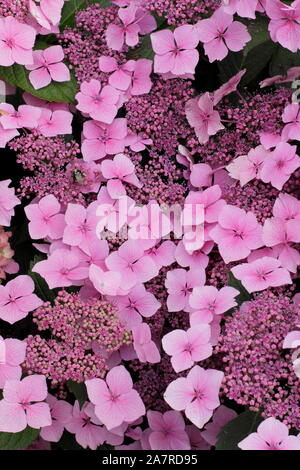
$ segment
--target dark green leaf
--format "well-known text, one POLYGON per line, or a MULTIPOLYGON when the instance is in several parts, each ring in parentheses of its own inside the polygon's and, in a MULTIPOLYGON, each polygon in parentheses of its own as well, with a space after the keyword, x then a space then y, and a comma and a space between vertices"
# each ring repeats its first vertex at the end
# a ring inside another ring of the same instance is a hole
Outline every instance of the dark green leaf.
POLYGON ((8 433, 0 432, 0 450, 14 450, 25 449, 38 437, 40 430, 27 427, 24 431, 17 433, 8 433))
POLYGON ((33 280, 35 284, 35 291, 36 295, 44 301, 47 302, 45 301, 53 302, 56 297, 56 292, 48 287, 48 285, 46 282, 38 273, 32 272, 32 269, 35 264, 44 259, 41 255, 36 255, 33 260, 30 264, 30 268, 28 274, 33 280))
MULTIPOLYGON (((75 27, 75 19, 77 12, 86 8, 87 4, 86 0, 71 0, 65 3, 62 12, 62 16, 60 24, 61 31, 67 27, 75 27)), ((99 4, 101 8, 106 8, 110 6, 111 2, 110 0, 89 0, 89 5, 95 4, 99 4)))
POLYGON ((251 40, 247 43, 243 51, 244 56, 247 56, 250 50, 259 45, 269 40, 270 36, 268 29, 268 25, 269 21, 265 16, 258 15, 255 21, 247 25, 248 32, 251 36, 251 40))
POLYGON ((246 68, 247 71, 241 81, 241 85, 246 85, 256 78, 259 74, 268 64, 271 59, 273 54, 276 49, 276 46, 274 42, 270 40, 268 40, 252 48, 242 62, 241 69, 246 68))
POLYGON ((258 426, 262 421, 263 419, 260 414, 249 410, 242 413, 233 420, 226 424, 221 430, 219 434, 216 446, 216 450, 240 450, 237 444, 250 434, 256 431, 258 426))
POLYGON ((233 272, 229 272, 228 277, 228 286, 234 287, 236 289, 241 293, 235 298, 239 306, 240 305, 245 301, 251 300, 252 298, 251 294, 246 290, 240 281, 236 279, 232 273, 233 272))
POLYGON ((83 450, 83 448, 76 442, 74 434, 72 434, 66 431, 64 431, 63 435, 58 444, 57 444, 61 449, 66 450, 83 450))
POLYGON ((141 58, 153 60, 154 56, 154 52, 152 48, 152 44, 151 42, 150 35, 146 35, 141 38, 141 40, 140 45, 134 49, 130 50, 128 54, 128 58, 136 60, 141 58))
POLYGON ((67 82, 52 82, 47 86, 41 89, 37 90, 31 85, 29 78, 29 71, 26 70, 24 66, 16 64, 10 67, 6 67, 0 66, 0 77, 5 81, 20 88, 21 89, 39 98, 52 102, 56 102, 75 103, 75 96, 78 86, 74 74, 71 72, 71 80, 67 82))
POLYGON ((83 405, 88 399, 86 387, 84 383, 79 383, 69 380, 67 383, 70 390, 75 396, 79 403, 80 408, 82 408, 83 405))
POLYGON ((270 65, 270 76, 286 74, 288 68, 295 66, 299 66, 300 62, 300 51, 294 53, 278 45, 277 45, 272 58, 270 65))

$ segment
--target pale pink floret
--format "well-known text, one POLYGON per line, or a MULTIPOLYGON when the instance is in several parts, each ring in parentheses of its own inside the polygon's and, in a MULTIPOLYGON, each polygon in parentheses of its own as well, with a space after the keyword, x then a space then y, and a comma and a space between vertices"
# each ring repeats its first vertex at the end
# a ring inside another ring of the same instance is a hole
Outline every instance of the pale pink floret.
POLYGON ((124 8, 120 8, 118 11, 118 15, 123 24, 123 25, 110 24, 107 29, 106 34, 106 39, 108 47, 114 50, 120 51, 123 47, 124 43, 129 46, 132 47, 137 45, 139 41, 139 34, 148 34, 156 28, 156 22, 153 16, 147 13, 143 10, 139 8, 132 2, 130 5, 124 8))
POLYGON ((210 445, 215 446, 217 442, 218 435, 220 432, 222 427, 226 424, 234 419, 238 415, 235 411, 223 405, 221 405, 216 411, 213 416, 212 422, 208 423, 205 428, 201 435, 210 445))
POLYGON ((297 273, 297 267, 300 263, 300 255, 298 251, 290 245, 300 242, 300 219, 293 219, 285 221, 277 217, 276 217, 266 219, 263 229, 263 233, 262 237, 264 242, 267 247, 271 247, 275 249, 278 258, 282 266, 292 272, 297 273))
POLYGON ((241 281, 244 286, 250 293, 263 290, 269 287, 276 287, 288 284, 293 284, 289 273, 287 269, 281 267, 280 261, 274 258, 268 257, 264 257, 250 263, 244 263, 233 268, 232 271, 235 277, 241 281))
POLYGON ((0 65, 5 66, 10 66, 16 63, 24 65, 33 63, 33 55, 32 50, 35 42, 36 34, 35 29, 28 25, 19 22, 11 16, 0 18, 0 65))
POLYGON ((4 102, 1 106, 1 110, 5 112, 0 117, 0 121, 4 129, 29 128, 35 128, 38 126, 39 120, 41 116, 41 111, 39 108, 28 105, 20 105, 17 110, 11 105, 4 102))
POLYGON ((37 429, 46 426, 51 425, 52 420, 51 418, 49 405, 43 401, 47 398, 47 386, 45 377, 42 375, 32 375, 20 380, 8 380, 5 384, 3 391, 3 400, 0 401, 0 431, 16 433, 22 431, 28 426, 37 429))
POLYGON ((237 305, 235 297, 240 294, 238 290, 229 286, 225 286, 219 290, 212 286, 203 286, 199 287, 195 287, 189 299, 190 306, 198 312, 192 313, 194 324, 198 318, 202 322, 211 322, 215 315, 221 315, 237 305))
POLYGON ((18 133, 17 129, 4 129, 0 121, 0 148, 5 148, 7 144, 7 143, 15 137, 19 135, 19 131, 18 133))
POLYGON ((182 330, 173 330, 162 338, 162 345, 165 352, 171 356, 171 362, 174 369, 177 373, 190 368, 194 365, 195 362, 201 361, 211 356, 212 352, 212 347, 210 342, 211 332, 210 326, 207 324, 200 324, 202 325, 193 326, 186 331, 182 330))
POLYGON ((63 236, 63 243, 73 246, 78 246, 83 249, 86 249, 88 245, 92 243, 97 239, 96 232, 96 228, 98 219, 92 210, 87 209, 79 204, 75 204, 69 203, 66 210, 65 215, 65 226, 63 236))
POLYGON ((299 437, 289 435, 289 430, 287 426, 276 419, 271 417, 263 421, 258 427, 256 432, 251 434, 240 442, 237 445, 243 450, 300 450, 300 441, 299 437))
POLYGON ((114 155, 124 151, 126 143, 126 139, 128 131, 127 126, 127 120, 124 118, 117 118, 109 125, 95 121, 88 121, 84 123, 83 134, 84 139, 81 147, 84 160, 88 162, 98 160, 103 158, 107 155, 114 155))
POLYGON ((169 384, 165 392, 164 397, 165 401, 174 409, 178 411, 184 410, 187 418, 200 429, 209 421, 213 414, 213 410, 217 408, 220 404, 219 397, 219 391, 224 375, 221 371, 210 369, 206 370, 196 365, 191 369, 186 378, 180 377, 169 384))
POLYGON ((14 207, 20 204, 20 200, 15 196, 15 189, 8 187, 12 180, 2 180, 0 183, 0 225, 5 226, 10 226, 11 218, 14 214, 14 207))
POLYGON ((102 88, 100 81, 93 79, 89 82, 85 81, 81 84, 80 91, 76 96, 78 103, 76 107, 82 112, 87 114, 92 118, 98 121, 108 124, 112 123, 118 111, 118 106, 117 106, 120 96, 120 92, 110 85, 107 85, 102 88))
POLYGON ((199 59, 199 54, 196 48, 199 41, 198 35, 193 26, 188 24, 177 27, 173 32, 168 29, 152 33, 151 38, 152 46, 155 53, 154 60, 154 73, 165 73, 170 72, 174 75, 180 76, 189 73, 193 74, 199 59))
POLYGON ((12 324, 24 318, 32 311, 41 306, 43 302, 33 292, 35 287, 32 278, 26 275, 21 275, 10 281, 4 286, 0 284, 0 318, 12 324))
POLYGON ((90 403, 86 402, 80 410, 78 401, 75 401, 72 411, 71 419, 65 424, 65 428, 71 433, 75 434, 75 438, 78 444, 85 449, 89 448, 92 450, 96 450, 98 446, 104 443, 107 435, 107 432, 105 428, 96 416, 94 410, 94 406, 90 403))
POLYGON ((144 363, 145 362, 152 363, 152 364, 160 362, 161 359, 159 351, 156 345, 151 338, 151 331, 149 325, 142 323, 132 329, 133 337, 133 345, 137 355, 140 362, 144 363))
POLYGON ((233 15, 225 13, 222 8, 220 8, 214 12, 214 13, 210 18, 199 21, 196 26, 200 41, 204 43, 204 48, 205 52, 208 57, 210 62, 217 60, 223 60, 228 54, 229 50, 236 52, 242 50, 251 38, 245 25, 239 22, 233 20, 233 15))
POLYGON ((226 168, 228 170, 230 177, 231 177, 240 181, 241 186, 243 186, 252 180, 260 177, 264 162, 268 159, 270 155, 270 151, 267 150, 261 145, 251 150, 247 155, 240 156, 234 159, 226 168))
POLYGON ((104 177, 108 180, 107 185, 107 189, 109 194, 112 198, 117 199, 122 196, 126 195, 126 191, 125 187, 122 183, 126 183, 134 186, 140 189, 142 185, 135 174, 135 169, 134 165, 130 159, 126 155, 122 154, 117 154, 113 160, 106 160, 101 163, 101 170, 104 177))
POLYGON ((64 55, 63 48, 60 46, 52 46, 44 50, 37 50, 33 52, 33 58, 34 60, 32 65, 27 65, 26 68, 31 71, 29 75, 30 81, 36 90, 44 87, 50 84, 52 80, 59 82, 70 81, 70 73, 68 67, 63 63, 64 55))
POLYGON ((149 442, 152 450, 190 450, 190 444, 189 437, 185 430, 185 422, 180 412, 176 411, 168 411, 163 414, 159 412, 150 410, 147 413, 148 422, 151 432, 149 436, 149 442))
POLYGON ((107 375, 105 381, 101 379, 92 379, 85 382, 90 401, 95 405, 95 414, 108 429, 108 431, 120 425, 124 422, 132 422, 139 418, 145 414, 145 407, 137 391, 133 389, 133 383, 130 375, 124 366, 117 366, 110 370, 107 375))
POLYGON ((24 362, 25 358, 26 346, 26 342, 11 338, 3 339, 0 335, 0 389, 3 389, 4 385, 7 380, 17 380, 21 379, 22 369, 20 365, 24 362))
POLYGON ((251 212, 246 213, 243 209, 230 205, 226 205, 222 210, 218 219, 218 225, 210 231, 210 235, 212 238, 218 245, 219 251, 226 264, 227 263, 245 258, 249 255, 251 251, 260 247, 263 246, 262 235, 262 228, 258 223, 255 215, 251 212))
POLYGON ((284 142, 280 142, 276 147, 274 151, 270 154, 267 160, 265 161, 261 170, 261 180, 267 183, 270 182, 273 186, 279 190, 281 190, 283 186, 290 177, 293 172, 300 166, 300 157, 296 153, 297 147, 284 142))
MULTIPOLYGON (((127 295, 117 296, 114 300, 118 308, 119 313, 118 314, 120 320, 130 329, 134 328, 139 325, 142 321, 142 317, 148 318, 154 315, 161 306, 160 302, 156 299, 154 295, 146 290, 143 284, 136 284, 130 291, 127 295)), ((124 279, 126 280, 126 275, 124 279)))
POLYGON ((300 107, 298 103, 293 103, 286 106, 283 113, 282 118, 283 122, 286 124, 283 129, 282 134, 283 140, 300 140, 300 107))
POLYGON ((259 4, 260 4, 259 0, 223 0, 223 1, 222 5, 223 9, 226 13, 233 14, 237 13, 239 16, 254 19, 255 17, 255 13, 259 8, 259 4))
POLYGON ((31 4, 31 13, 41 26, 51 29, 50 25, 45 24, 45 20, 47 20, 53 25, 57 25, 61 18, 61 14, 62 8, 64 4, 64 0, 42 0, 39 2, 39 6, 33 3, 38 1, 36 0, 30 2, 31 4), (41 21, 43 17, 44 21, 41 21))
POLYGON ((188 312, 189 312, 191 308, 189 304, 189 299, 194 287, 204 285, 205 283, 205 269, 191 269, 187 271, 183 269, 176 269, 174 270, 168 271, 165 283, 168 292, 167 305, 169 312, 177 312, 182 310, 188 312))
POLYGON ((104 295, 117 295, 119 291, 122 284, 122 277, 119 272, 113 271, 104 271, 101 267, 94 265, 96 264, 92 264, 89 268, 89 278, 97 291, 104 295))
POLYGON ((291 195, 284 193, 280 193, 274 204, 273 209, 273 215, 283 220, 300 219, 300 201, 291 195))
POLYGON ((25 213, 30 222, 28 227, 30 235, 33 239, 37 239, 49 237, 54 240, 57 239, 62 238, 65 225, 64 215, 60 214, 61 206, 56 197, 52 195, 44 196, 37 204, 31 204, 25 207, 25 213))
POLYGON ((72 406, 67 402, 63 400, 59 400, 52 395, 48 394, 46 401, 50 407, 50 411, 52 420, 52 424, 48 426, 43 427, 41 430, 40 436, 45 440, 49 442, 59 442, 61 438, 65 428, 66 423, 70 422, 72 415, 72 406))
POLYGON ((269 24, 269 30, 272 41, 279 42, 284 47, 295 53, 300 47, 300 5, 298 0, 294 1, 290 6, 277 0, 266 0, 266 13, 271 20, 269 24))
POLYGON ((80 266, 80 261, 77 255, 66 249, 57 249, 49 256, 47 260, 40 261, 33 266, 32 271, 41 275, 46 281, 51 289, 58 287, 67 287, 78 283, 77 281, 85 279, 88 277, 88 268, 80 266))
POLYGON ((125 290, 134 287, 137 283, 146 282, 148 281, 157 275, 159 270, 153 260, 149 256, 145 255, 144 251, 141 245, 132 240, 128 240, 122 244, 118 250, 111 253, 106 260, 106 265, 109 270, 118 272, 122 275, 123 281, 123 286, 125 290))
POLYGON ((224 129, 224 127, 221 123, 219 112, 213 109, 213 100, 208 92, 198 98, 194 98, 186 102, 185 110, 186 116, 189 123, 194 129, 200 143, 204 144, 208 141, 210 136, 214 135, 220 130, 224 129))
POLYGON ((42 109, 41 116, 39 120, 38 129, 44 136, 49 137, 53 137, 59 135, 72 134, 72 125, 73 115, 68 111, 62 110, 60 109, 53 111, 49 109, 42 109))

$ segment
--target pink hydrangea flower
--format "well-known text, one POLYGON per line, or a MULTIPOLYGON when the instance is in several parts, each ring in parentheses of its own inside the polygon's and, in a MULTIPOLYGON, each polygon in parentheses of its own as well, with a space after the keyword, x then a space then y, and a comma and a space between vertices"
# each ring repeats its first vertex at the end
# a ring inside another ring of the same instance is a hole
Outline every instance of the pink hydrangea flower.
POLYGON ((30 81, 36 90, 44 87, 50 84, 52 80, 59 82, 69 81, 71 77, 68 67, 63 62, 64 56, 63 47, 59 46, 52 46, 44 50, 37 50, 33 52, 33 64, 25 66, 30 72, 29 77, 30 81))
POLYGON ((179 411, 184 410, 187 418, 200 429, 209 421, 213 414, 213 410, 217 408, 220 404, 219 397, 219 391, 224 375, 221 371, 210 369, 206 370, 196 365, 191 369, 186 377, 180 377, 169 384, 165 392, 164 397, 165 401, 169 404, 172 409, 179 411))
POLYGON ((224 129, 224 127, 221 123, 219 112, 213 109, 213 100, 208 92, 200 96, 200 98, 188 100, 185 107, 185 111, 187 119, 189 123, 194 129, 200 143, 204 144, 208 141, 210 136, 214 135, 220 130, 224 129))
POLYGON ((222 210, 218 219, 218 225, 210 231, 210 235, 212 238, 218 245, 219 251, 226 264, 227 263, 245 258, 249 255, 251 251, 260 247, 263 246, 262 237, 262 228, 258 223, 255 215, 251 212, 246 213, 244 210, 232 205, 227 205, 222 210))
POLYGON ((267 150, 261 145, 251 150, 247 155, 240 156, 234 159, 226 168, 228 170, 230 177, 231 177, 240 181, 241 187, 248 183, 252 180, 256 178, 260 179, 261 171, 265 162, 270 156, 270 151, 267 150))
POLYGON ((10 66, 16 63, 24 65, 33 63, 33 55, 32 50, 35 42, 36 32, 34 28, 26 24, 18 22, 15 18, 10 16, 6 17, 0 18, 0 66, 10 66))
POLYGON ((57 110, 53 111, 43 108, 41 116, 39 120, 38 129, 44 136, 49 137, 53 137, 59 135, 72 134, 72 125, 73 115, 69 111, 61 110, 57 110))
POLYGON ((219 290, 212 286, 203 286, 199 287, 195 287, 189 299, 190 305, 193 309, 197 310, 197 312, 191 314, 194 320, 198 319, 202 322, 212 322, 214 315, 220 315, 224 313, 237 305, 235 297, 240 294, 238 290, 229 286, 225 286, 219 290))
POLYGON ((149 436, 149 442, 152 450, 190 450, 190 444, 189 437, 185 430, 185 422, 180 412, 176 411, 168 411, 163 414, 159 412, 150 410, 147 413, 148 422, 151 432, 149 436))
POLYGON ((294 1, 290 6, 277 0, 266 0, 266 13, 271 20, 269 24, 269 30, 272 41, 279 42, 284 47, 295 53, 300 47, 300 5, 298 0, 294 1))
POLYGON ((66 224, 64 229, 63 238, 63 243, 73 246, 78 246, 84 249, 91 243, 95 241, 97 237, 96 232, 96 228, 98 220, 95 214, 90 210, 86 208, 79 204, 75 204, 69 203, 66 210, 65 215, 65 222, 66 224))
POLYGON ((147 362, 152 364, 160 362, 161 358, 159 351, 156 345, 151 338, 151 331, 149 325, 145 324, 146 323, 142 323, 132 329, 133 337, 133 346, 135 350, 139 360, 141 363, 147 362))
POLYGON ((294 219, 300 219, 300 201, 291 195, 284 193, 280 193, 274 204, 273 209, 273 215, 276 217, 286 221, 294 219))
POLYGON ((43 402, 47 396, 47 386, 45 377, 42 375, 32 375, 20 380, 8 380, 5 384, 3 391, 3 400, 0 401, 0 432, 7 432, 16 433, 25 429, 27 425, 35 429, 50 425, 52 421, 48 404, 43 402))
POLYGON ((135 327, 142 322, 142 317, 148 318, 154 315, 161 306, 160 302, 156 299, 154 295, 146 290, 143 284, 136 284, 130 291, 127 295, 117 296, 114 300, 118 308, 119 313, 118 314, 120 320, 130 329, 135 327))
POLYGON ((216 445, 218 435, 224 425, 233 420, 237 415, 235 411, 223 405, 221 405, 216 411, 213 416, 212 422, 208 423, 205 427, 204 431, 202 431, 201 436, 212 446, 216 445))
POLYGON ((117 366, 110 370, 107 375, 105 380, 95 378, 85 382, 90 401, 95 405, 95 414, 108 429, 108 431, 120 425, 124 422, 132 422, 144 415, 146 410, 144 405, 137 391, 133 389, 133 383, 130 375, 124 366, 117 366))
POLYGON ((106 259, 106 264, 108 269, 119 272, 122 276, 124 289, 130 289, 138 283, 147 282, 158 274, 158 269, 155 263, 149 256, 145 255, 143 248, 133 240, 128 240, 122 244, 118 250, 111 253, 106 259))
POLYGON ((190 368, 194 365, 195 362, 201 361, 211 356, 212 352, 212 347, 210 342, 211 332, 210 326, 207 324, 202 324, 200 325, 191 327, 187 331, 181 330, 173 330, 162 338, 162 345, 165 352, 171 356, 171 362, 174 369, 177 373, 190 368))
POLYGON ((105 440, 107 434, 106 430, 102 424, 96 416, 94 410, 94 406, 90 403, 85 403, 81 410, 78 402, 76 400, 73 407, 71 419, 65 424, 65 428, 71 433, 75 434, 75 438, 79 445, 85 449, 89 448, 92 450, 96 450, 98 446, 103 444, 105 440))
POLYGON ((35 287, 32 279, 26 275, 21 275, 10 281, 4 286, 0 284, 0 318, 12 324, 26 317, 28 313, 41 306, 43 302, 33 292, 35 287))
POLYGON ((64 215, 60 214, 61 206, 60 204, 54 195, 49 195, 44 197, 36 204, 31 204, 25 207, 25 213, 30 222, 28 228, 31 237, 35 239, 45 238, 49 236, 52 240, 62 238, 65 225, 64 215))
POLYGON ((270 182, 273 186, 279 190, 281 190, 286 181, 290 178, 291 174, 300 166, 300 157, 296 153, 297 147, 284 142, 280 142, 276 147, 274 151, 270 154, 268 159, 265 161, 261 170, 261 180, 267 183, 270 182))
MULTIPOLYGON (((40 16, 43 15, 47 20, 51 22, 52 25, 57 25, 61 18, 61 13, 63 5, 65 0, 41 0, 37 6, 36 4, 37 0, 34 0, 35 4, 31 6, 36 8, 31 11, 31 15, 32 13, 37 21, 41 20, 40 16), (41 13, 38 16, 33 14, 37 12, 41 13)), ((40 22, 41 26, 45 27, 45 24, 42 22, 40 22)))
POLYGON ((287 269, 281 267, 281 263, 277 259, 269 257, 264 257, 249 263, 244 263, 233 268, 232 271, 235 277, 241 281, 244 286, 250 293, 263 290, 269 287, 276 287, 288 284, 293 284, 289 273, 287 269))
POLYGON ((246 72, 246 69, 243 69, 235 75, 225 83, 218 89, 213 92, 213 100, 215 107, 223 98, 223 97, 228 95, 237 90, 237 88, 239 84, 246 72))
POLYGON ((119 66, 115 58, 107 56, 101 56, 99 60, 99 66, 101 71, 108 73, 113 72, 109 77, 109 84, 115 88, 124 92, 128 95, 136 96, 137 95, 147 94, 151 90, 152 84, 150 77, 152 70, 152 61, 147 59, 130 60, 119 66))
POLYGON ((5 104, 1 104, 1 111, 6 111, 0 117, 0 121, 4 129, 29 128, 35 128, 38 126, 39 120, 41 116, 41 111, 39 108, 27 105, 19 105, 17 112, 12 105, 4 103, 5 104))
MULTIPOLYGON (((283 140, 300 140, 300 107, 298 103, 291 103, 285 107, 282 117, 283 122, 286 123, 282 132, 283 140)), ((299 25, 299 31, 300 29, 300 23, 299 25)))
POLYGON ((96 264, 91 264, 89 271, 89 277, 95 289, 103 295, 113 295, 113 296, 118 294, 122 283, 122 278, 119 272, 113 271, 104 271, 101 267, 94 265, 96 264))
POLYGON ((111 23, 108 27, 106 33, 106 38, 108 47, 114 50, 120 51, 125 43, 127 45, 131 47, 136 46, 139 41, 139 34, 148 34, 156 28, 156 22, 153 16, 145 12, 132 3, 130 5, 124 8, 120 8, 118 11, 118 15, 123 24, 121 26, 111 23))
POLYGON ((151 34, 151 40, 153 49, 155 53, 154 60, 154 73, 165 73, 170 72, 175 75, 179 76, 188 73, 194 73, 199 59, 199 54, 196 48, 199 41, 198 35, 193 26, 188 24, 177 27, 173 32, 171 30, 167 29, 155 32, 151 34))
POLYGON ((300 219, 294 219, 285 221, 277 217, 276 217, 266 219, 263 229, 262 239, 267 247, 272 247, 276 250, 277 257, 281 263, 281 266, 296 274, 297 270, 297 267, 300 263, 300 255, 298 251, 290 245, 294 243, 300 243, 300 219))
POLYGON ((210 18, 198 21, 196 28, 200 41, 204 43, 204 48, 205 52, 208 57, 210 62, 217 60, 223 60, 228 54, 229 50, 236 52, 242 50, 245 46, 247 42, 251 40, 251 36, 249 34, 245 25, 239 22, 233 20, 233 15, 225 13, 222 9, 217 9, 210 18))
POLYGON ((135 174, 135 169, 134 165, 130 159, 126 155, 122 154, 117 154, 113 160, 106 160, 101 163, 101 170, 104 177, 108 180, 107 185, 107 189, 109 194, 112 198, 117 199, 121 196, 126 195, 126 190, 123 184, 124 182, 128 184, 132 185, 140 189, 142 185, 135 174))
POLYGON ((225 12, 230 14, 232 15, 236 13, 240 16, 243 17, 255 19, 255 13, 258 8, 259 0, 223 0, 223 2, 222 7, 225 12))
POLYGON ((50 289, 58 287, 67 287, 73 285, 75 281, 86 279, 88 276, 88 268, 80 266, 80 261, 77 255, 66 249, 57 249, 49 256, 47 260, 40 261, 33 266, 32 271, 41 275, 46 281, 50 289))
POLYGON ((251 434, 237 444, 243 450, 300 450, 300 441, 299 437, 289 435, 289 430, 287 426, 276 419, 271 417, 263 421, 258 427, 256 432, 251 434))
POLYGON ((20 365, 24 362, 25 358, 26 346, 26 342, 11 338, 3 339, 0 335, 0 389, 3 389, 6 381, 9 380, 17 380, 21 379, 22 369, 20 365))
POLYGON ((15 137, 19 135, 19 131, 18 133, 17 129, 4 129, 0 121, 0 148, 5 148, 8 142, 14 138, 15 137))
POLYGON ((188 272, 184 269, 176 269, 168 271, 166 278, 165 285, 168 291, 167 306, 169 312, 178 312, 182 310, 189 312, 190 310, 189 299, 194 287, 204 285, 205 283, 205 269, 190 269, 188 272))
POLYGON ((63 400, 59 400, 52 395, 48 394, 46 401, 50 408, 50 412, 52 420, 52 424, 48 426, 43 427, 41 430, 40 436, 45 440, 49 442, 59 442, 61 438, 65 428, 66 423, 70 421, 72 417, 72 406, 67 402, 63 400))
POLYGON ((120 92, 110 85, 107 85, 102 88, 100 81, 93 79, 88 82, 84 82, 81 84, 80 91, 76 96, 78 103, 76 107, 82 112, 87 114, 92 118, 98 121, 108 124, 112 123, 118 111, 118 103, 120 96, 120 92))
POLYGON ((11 180, 2 180, 0 183, 0 225, 5 226, 10 226, 11 218, 14 214, 14 207, 20 204, 19 199, 15 195, 15 188, 9 188, 9 184, 11 184, 11 180))
POLYGON ((127 128, 127 120, 124 118, 116 118, 109 126, 96 121, 88 121, 84 123, 83 132, 84 139, 82 145, 82 153, 85 161, 89 162, 101 159, 108 155, 114 155, 124 151, 126 143, 126 139, 128 131, 127 128))

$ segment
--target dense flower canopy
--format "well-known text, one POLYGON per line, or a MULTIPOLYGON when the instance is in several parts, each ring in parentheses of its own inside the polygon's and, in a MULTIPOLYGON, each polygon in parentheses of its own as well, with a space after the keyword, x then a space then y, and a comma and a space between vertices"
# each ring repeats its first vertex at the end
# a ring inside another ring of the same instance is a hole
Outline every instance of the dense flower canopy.
POLYGON ((298 271, 300 263, 300 0, 100 0, 79 2, 74 0, 0 0, 0 146, 5 169, 0 185, 0 433, 21 434, 35 448, 60 449, 77 448, 97 450, 109 446, 118 450, 300 450, 300 301, 298 271))

